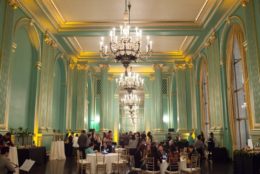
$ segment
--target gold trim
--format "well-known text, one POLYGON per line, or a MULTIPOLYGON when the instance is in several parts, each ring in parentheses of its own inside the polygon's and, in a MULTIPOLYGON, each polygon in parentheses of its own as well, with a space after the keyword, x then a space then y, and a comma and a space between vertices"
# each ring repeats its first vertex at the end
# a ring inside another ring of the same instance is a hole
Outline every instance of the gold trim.
MULTIPOLYGON (((45 0, 43 3, 43 0, 41 0, 40 3, 41 6, 45 6, 49 10, 50 14, 55 20, 61 28, 66 27, 78 25, 91 26, 96 26, 101 24, 101 25, 106 23, 106 25, 111 26, 111 23, 108 21, 91 22, 89 21, 84 22, 74 21, 66 21, 65 17, 63 16, 61 11, 57 6, 53 0, 45 0)), ((214 5, 216 2, 216 0, 211 1, 207 0, 205 0, 205 1, 201 7, 197 15, 195 16, 194 21, 179 21, 181 22, 169 21, 132 21, 133 24, 137 24, 144 23, 151 25, 149 24, 156 24, 156 26, 160 25, 160 23, 165 23, 162 25, 170 26, 174 23, 178 23, 177 26, 183 26, 183 24, 188 23, 192 25, 196 23, 197 23, 201 24, 207 20, 207 16, 210 14, 211 10, 211 9, 215 7, 214 5)), ((121 23, 124 21, 119 21, 116 23, 121 23)))
POLYGON ((53 40, 50 36, 48 32, 49 31, 46 31, 44 37, 44 42, 48 45, 52 47, 57 48, 58 46, 56 42, 56 41, 53 40))
POLYGON ((16 51, 17 45, 15 42, 12 42, 12 52, 14 53, 16 51))
POLYGON ((249 4, 248 0, 241 0, 241 6, 243 7, 247 7, 248 2, 249 4))
POLYGON ((89 68, 90 67, 86 64, 77 64, 77 70, 83 71, 87 71, 89 68))
POLYGON ((11 6, 15 11, 19 6, 19 4, 17 0, 8 0, 8 5, 11 6))
POLYGON ((37 70, 41 70, 42 64, 40 61, 37 61, 35 65, 35 66, 37 70))

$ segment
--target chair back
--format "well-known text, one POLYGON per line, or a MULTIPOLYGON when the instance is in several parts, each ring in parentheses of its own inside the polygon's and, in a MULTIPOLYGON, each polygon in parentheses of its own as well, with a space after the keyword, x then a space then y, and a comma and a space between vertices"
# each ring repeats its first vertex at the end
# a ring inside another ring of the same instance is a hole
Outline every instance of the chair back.
POLYGON ((152 171, 156 170, 155 169, 154 161, 154 157, 147 157, 145 160, 146 165, 146 169, 152 171))
POLYGON ((102 154, 100 154, 96 153, 96 164, 101 163, 105 163, 105 156, 102 154))
POLYGON ((169 158, 169 170, 172 171, 178 171, 179 169, 179 163, 178 165, 179 160, 178 155, 174 155, 176 156, 173 156, 173 158, 169 158))
POLYGON ((81 158, 82 159, 83 156, 81 151, 79 150, 77 150, 76 155, 77 160, 78 162, 81 158))
POLYGON ((195 154, 191 155, 191 167, 194 168, 199 168, 200 166, 200 156, 198 154, 195 154))

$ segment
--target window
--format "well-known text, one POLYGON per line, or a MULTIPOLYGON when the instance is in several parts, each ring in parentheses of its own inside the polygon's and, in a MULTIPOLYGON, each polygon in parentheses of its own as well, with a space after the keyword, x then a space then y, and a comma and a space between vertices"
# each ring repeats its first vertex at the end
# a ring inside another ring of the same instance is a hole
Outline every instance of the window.
POLYGON ((232 62, 233 78, 233 106, 234 120, 236 128, 236 133, 237 137, 236 139, 238 147, 238 148, 242 148, 246 146, 246 142, 248 138, 248 134, 247 113, 247 107, 245 90, 244 83, 244 73, 243 58, 241 57, 241 53, 238 41, 236 37, 234 38, 233 49, 233 58, 232 62))

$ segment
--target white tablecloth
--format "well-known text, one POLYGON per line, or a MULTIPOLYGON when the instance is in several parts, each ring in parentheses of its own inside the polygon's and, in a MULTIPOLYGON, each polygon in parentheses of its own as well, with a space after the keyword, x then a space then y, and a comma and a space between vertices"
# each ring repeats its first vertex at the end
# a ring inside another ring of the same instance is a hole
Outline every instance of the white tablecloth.
POLYGON ((122 153, 120 152, 127 150, 124 148, 115 148, 115 152, 118 153, 122 153))
MULTIPOLYGON (((15 147, 10 147, 9 154, 9 156, 8 156, 10 160, 10 162, 12 162, 13 163, 15 167, 19 165, 18 162, 17 148, 15 147)), ((15 174, 19 174, 19 170, 17 167, 16 170, 15 174)))
MULTIPOLYGON (((107 164, 106 168, 106 172, 109 173, 111 173, 112 169, 112 164, 113 162, 117 162, 118 158, 118 154, 116 153, 108 153, 110 154, 105 154, 105 163, 107 164)), ((96 154, 87 154, 87 162, 88 160, 91 164, 91 172, 92 174, 96 174, 96 154)), ((97 155, 101 155, 103 154, 99 154, 97 155)))
POLYGON ((53 141, 51 144, 50 156, 50 160, 62 160, 66 159, 65 154, 64 141, 53 141))
POLYGON ((164 174, 167 169, 168 165, 167 161, 166 160, 162 160, 162 163, 160 165, 160 170, 161 174, 164 174))
MULTIPOLYGON (((167 161, 165 160, 164 159, 160 165, 160 170, 161 174, 164 174, 167 169, 168 165, 167 161)), ((181 160, 179 163, 179 170, 181 170, 187 168, 186 161, 187 160, 181 160)))

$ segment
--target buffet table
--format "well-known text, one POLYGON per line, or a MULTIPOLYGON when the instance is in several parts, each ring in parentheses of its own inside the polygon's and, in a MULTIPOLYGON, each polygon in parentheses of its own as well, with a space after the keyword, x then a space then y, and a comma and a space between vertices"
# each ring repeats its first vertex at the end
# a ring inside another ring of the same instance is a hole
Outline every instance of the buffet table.
POLYGON ((233 165, 233 170, 235 174, 245 174, 243 173, 250 174, 259 174, 260 172, 260 151, 252 151, 236 150, 235 152, 234 150, 233 165))
POLYGON ((32 147, 30 148, 19 148, 17 149, 18 155, 19 166, 21 166, 24 162, 26 159, 30 159, 34 160, 36 164, 40 164, 41 165, 45 163, 46 159, 46 148, 44 147, 32 147))

